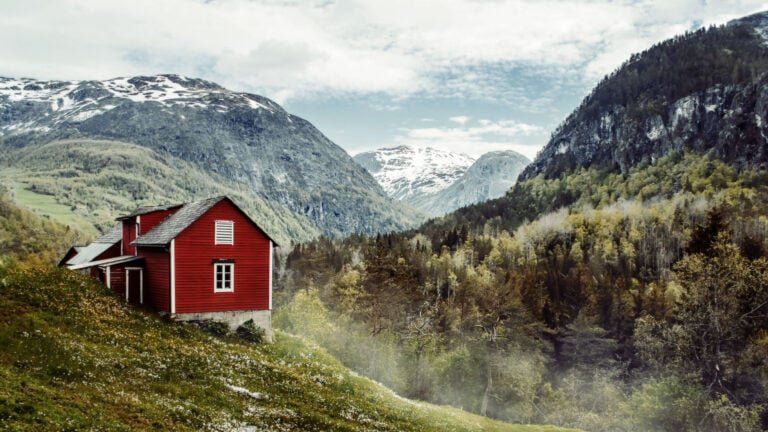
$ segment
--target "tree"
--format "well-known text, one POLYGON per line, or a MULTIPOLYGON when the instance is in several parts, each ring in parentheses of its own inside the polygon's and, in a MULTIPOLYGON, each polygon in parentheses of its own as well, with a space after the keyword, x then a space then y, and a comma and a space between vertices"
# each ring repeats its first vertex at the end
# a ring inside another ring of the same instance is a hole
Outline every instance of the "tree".
POLYGON ((726 234, 721 232, 711 249, 711 255, 697 254, 686 257, 676 267, 676 274, 682 290, 674 318, 669 322, 656 321, 648 317, 638 321, 636 328, 636 345, 646 360, 666 362, 666 367, 676 367, 683 373, 693 372, 698 373, 705 387, 715 394, 725 394, 739 402, 755 398, 755 394, 745 397, 740 392, 739 379, 752 372, 742 359, 753 340, 768 330, 768 261, 763 258, 752 261, 742 256, 738 247, 730 242, 726 234))

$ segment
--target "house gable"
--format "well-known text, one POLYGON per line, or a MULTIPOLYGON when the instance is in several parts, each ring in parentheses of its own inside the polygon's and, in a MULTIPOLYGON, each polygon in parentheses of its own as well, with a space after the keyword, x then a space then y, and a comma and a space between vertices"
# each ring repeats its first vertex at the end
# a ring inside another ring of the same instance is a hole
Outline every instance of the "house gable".
POLYGON ((175 270, 175 313, 211 312, 253 310, 269 310, 271 293, 270 278, 270 262, 272 242, 232 201, 225 199, 219 201, 179 234, 174 240, 175 270), (216 221, 231 222, 233 233, 233 244, 216 244, 216 221), (221 283, 226 277, 231 277, 227 287, 232 289, 217 289, 217 268, 221 283))
POLYGON ((133 241, 133 245, 144 246, 163 246, 167 245, 215 206, 221 202, 226 201, 235 210, 240 213, 240 216, 249 224, 277 246, 276 242, 260 227, 235 203, 229 198, 225 196, 221 196, 187 204, 186 204, 156 227, 133 241))
POLYGON ((138 209, 130 215, 118 218, 122 223, 123 253, 127 255, 134 255, 138 253, 136 247, 133 243, 139 237, 151 231, 167 219, 182 207, 182 205, 173 205, 169 206, 147 207, 138 209))

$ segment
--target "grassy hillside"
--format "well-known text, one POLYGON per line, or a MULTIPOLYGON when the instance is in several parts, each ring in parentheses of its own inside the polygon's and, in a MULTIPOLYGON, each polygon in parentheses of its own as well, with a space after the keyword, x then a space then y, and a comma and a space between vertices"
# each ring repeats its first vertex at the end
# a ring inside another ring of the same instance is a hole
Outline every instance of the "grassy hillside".
POLYGON ((253 427, 239 430, 398 431, 496 431, 525 432, 565 430, 552 427, 510 425, 447 408, 401 399, 380 385, 349 372, 323 350, 309 346, 297 338, 278 332, 276 344, 259 346, 231 337, 215 337, 187 325, 165 322, 154 315, 123 304, 95 282, 74 272, 24 264, 5 264, 0 267, 0 363, 0 429, 5 430, 224 430, 253 427))
POLYGON ((64 251, 74 244, 82 244, 91 239, 89 235, 74 230, 31 212, 17 207, 9 198, 7 192, 0 185, 0 263, 9 259, 36 260, 49 263, 55 262, 60 258, 64 251))
POLYGON ((201 170, 191 164, 169 156, 162 156, 147 148, 119 142, 87 140, 83 139, 52 142, 44 145, 26 147, 0 158, 0 178, 6 187, 13 190, 13 200, 18 204, 65 224, 87 232, 102 230, 114 223, 114 218, 129 211, 140 205, 152 205, 190 201, 218 195, 227 195, 235 199, 262 227, 282 244, 292 241, 303 241, 316 237, 319 233, 308 219, 292 212, 280 205, 268 202, 255 193, 247 186, 201 170))

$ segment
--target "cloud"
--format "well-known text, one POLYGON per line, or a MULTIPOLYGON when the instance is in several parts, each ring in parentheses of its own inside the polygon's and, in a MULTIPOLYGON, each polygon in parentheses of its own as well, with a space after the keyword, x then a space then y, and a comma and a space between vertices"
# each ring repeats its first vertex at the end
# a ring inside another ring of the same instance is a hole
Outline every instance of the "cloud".
POLYGON ((509 73, 521 65, 548 73, 575 76, 590 84, 622 63, 629 55, 653 43, 696 26, 718 23, 768 7, 763 1, 642 0, 631 2, 558 1, 404 0, 373 1, 361 0, 312 1, 194 0, 134 1, 100 0, 31 0, 4 3, 0 24, 1 74, 47 78, 108 78, 121 75, 176 72, 210 79, 234 88, 267 94, 281 100, 331 94, 383 94, 396 99, 447 94, 497 99, 513 104, 519 95, 509 73))
POLYGON ((466 124, 470 119, 470 117, 468 116, 455 116, 449 118, 450 121, 462 125, 466 124))
POLYGON ((513 120, 505 120, 495 121, 487 119, 482 119, 472 122, 467 119, 463 123, 455 121, 455 117, 448 120, 460 125, 445 127, 406 128, 400 129, 400 135, 396 137, 397 144, 419 147, 431 147, 444 149, 467 154, 477 157, 486 152, 496 150, 515 150, 522 153, 531 159, 540 147, 524 144, 520 141, 524 138, 541 135, 543 140, 546 135, 544 130, 539 126, 520 122, 513 120))

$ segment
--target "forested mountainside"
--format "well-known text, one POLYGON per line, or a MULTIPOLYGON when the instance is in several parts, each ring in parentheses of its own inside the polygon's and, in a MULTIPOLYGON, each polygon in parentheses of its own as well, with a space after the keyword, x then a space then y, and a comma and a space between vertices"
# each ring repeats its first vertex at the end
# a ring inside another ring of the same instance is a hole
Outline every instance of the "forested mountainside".
MULTIPOLYGON (((284 235, 300 235, 296 240, 306 240, 306 219, 318 232, 331 236, 389 231, 413 226, 421 217, 412 209, 387 197, 376 181, 341 149, 305 120, 288 113, 272 101, 257 95, 229 91, 211 82, 174 75, 122 78, 103 81, 44 81, 0 78, 0 148, 5 166, 14 167, 18 160, 26 157, 29 148, 63 140, 78 140, 93 147, 95 154, 105 150, 98 146, 105 141, 116 141, 138 145, 148 150, 151 157, 173 167, 180 159, 207 175, 225 179, 231 184, 245 185, 254 196, 251 200, 276 204, 289 209, 290 213, 277 211, 283 219, 296 215, 288 224, 299 228, 284 235)), ((159 204, 139 189, 130 191, 134 204, 159 204)), ((80 169, 81 160, 71 161, 70 178, 88 177, 88 172, 80 169)), ((103 169, 110 176, 132 176, 119 164, 103 169)), ((113 193, 120 182, 104 182, 102 186, 107 195, 113 193)), ((200 192, 193 183, 184 192, 199 197, 200 192)), ((76 205, 64 197, 56 196, 62 205, 76 205)), ((29 166, 34 161, 27 156, 25 165, 29 166)))
POLYGON ((190 202, 200 198, 224 195, 230 196, 282 245, 309 240, 322 234, 310 219, 262 196, 254 193, 248 184, 230 180, 221 175, 201 169, 192 163, 168 156, 161 156, 146 147, 121 142, 73 139, 27 146, 1 158, 8 163, 0 166, 0 180, 11 188, 11 197, 16 203, 60 222, 92 233, 108 231, 115 223, 115 218, 133 211, 139 204, 176 203, 190 202), (51 212, 51 207, 59 207, 59 212, 51 212))
POLYGON ((410 232, 334 241, 323 239, 297 247, 279 273, 277 324, 317 340, 354 369, 379 379, 408 396, 449 404, 506 420, 556 424, 596 431, 758 431, 768 429, 768 174, 766 164, 764 73, 768 68, 762 23, 767 16, 762 15, 674 38, 636 56, 601 83, 555 133, 547 146, 504 197, 460 209, 410 232))
POLYGON ((16 206, 9 197, 9 191, 0 186, 0 264, 11 259, 28 261, 33 260, 45 263, 56 263, 68 248, 74 244, 82 244, 91 239, 89 236, 40 216, 34 213, 16 206))
POLYGON ((658 44, 644 52, 634 55, 618 69, 598 84, 582 103, 562 124, 536 159, 522 174, 521 179, 529 179, 541 174, 553 178, 583 166, 606 168, 624 172, 642 162, 650 162, 672 151, 694 150, 700 152, 711 152, 721 159, 742 167, 764 167, 768 162, 768 147, 765 94, 768 84, 768 48, 765 36, 768 25, 765 12, 720 26, 685 34, 658 44))
MULTIPOLYGON (((766 134, 768 118, 764 93, 768 79, 768 43, 764 37, 768 22, 768 13, 761 13, 735 21, 723 26, 700 30, 670 39, 632 57, 613 73, 603 79, 557 129, 548 143, 521 175, 519 180, 531 180, 540 175, 552 180, 586 168, 595 168, 608 173, 625 173, 634 166, 645 166, 668 154, 680 156, 687 151, 712 154, 718 159, 741 168, 766 168, 768 160, 766 134)), ((546 200, 531 196, 525 181, 509 190, 506 196, 460 209, 444 218, 431 221, 422 230, 444 230, 464 224, 479 230, 486 221, 496 218, 509 231, 525 220, 531 220, 541 214, 575 202, 583 193, 577 189, 564 193, 555 192, 546 200)))
POLYGON ((498 218, 488 220, 479 231, 462 224, 450 229, 310 242, 293 250, 278 275, 276 326, 313 338, 351 368, 387 384, 401 394, 515 422, 547 423, 593 431, 758 431, 768 427, 768 220, 768 174, 764 171, 738 170, 707 155, 666 156, 650 166, 632 168, 626 175, 586 168, 559 179, 537 179, 523 183, 529 201, 549 205, 554 196, 580 196, 578 201, 507 232, 498 218))

